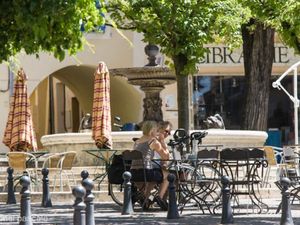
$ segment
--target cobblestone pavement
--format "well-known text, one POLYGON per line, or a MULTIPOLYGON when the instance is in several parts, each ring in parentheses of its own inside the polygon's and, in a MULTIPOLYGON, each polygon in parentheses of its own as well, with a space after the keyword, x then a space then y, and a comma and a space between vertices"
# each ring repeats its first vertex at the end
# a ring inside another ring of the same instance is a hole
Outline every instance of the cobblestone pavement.
MULTIPOLYGON (((179 219, 166 219, 168 213, 160 211, 156 208, 154 208, 147 212, 143 212, 138 208, 133 215, 127 216, 121 215, 121 207, 111 202, 106 202, 104 203, 95 203, 95 218, 96 224, 125 224, 129 225, 138 224, 181 224, 192 224, 215 225, 220 224, 221 218, 220 213, 215 215, 204 214, 199 210, 195 208, 186 208, 181 215, 179 219)), ((53 225, 68 225, 73 224, 73 209, 71 203, 63 204, 64 203, 56 204, 50 208, 44 208, 39 205, 41 204, 33 203, 31 208, 32 212, 32 217, 34 224, 53 225)), ((267 202, 270 207, 269 213, 256 214, 250 205, 241 209, 234 209, 234 221, 236 225, 250 224, 251 225, 271 225, 280 224, 280 220, 281 214, 275 214, 276 208, 279 204, 279 200, 269 200, 267 202)), ((0 224, 10 225, 11 224, 18 224, 18 217, 20 214, 20 204, 12 205, 7 205, 1 202, 0 207, 0 224)), ((292 213, 295 225, 300 224, 300 205, 292 205, 292 213)))

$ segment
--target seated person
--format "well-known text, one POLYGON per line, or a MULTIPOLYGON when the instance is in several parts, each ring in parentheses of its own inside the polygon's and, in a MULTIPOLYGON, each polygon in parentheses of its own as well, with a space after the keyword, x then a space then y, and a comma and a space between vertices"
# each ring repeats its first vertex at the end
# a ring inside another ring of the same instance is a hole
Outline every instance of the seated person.
MULTIPOLYGON (((168 136, 171 135, 172 124, 168 121, 160 121, 158 124, 158 139, 163 149, 170 154, 166 143, 165 141, 168 136)), ((163 179, 166 180, 169 173, 168 168, 168 161, 159 161, 159 163, 161 166, 163 175, 163 179)), ((161 193, 165 193, 167 192, 168 188, 168 182, 163 182, 160 186, 161 193)), ((155 151, 154 155, 154 159, 159 159, 161 158, 157 151, 155 151)), ((166 194, 165 195, 165 196, 160 196, 165 198, 162 199, 166 199, 166 194)))
POLYGON ((167 206, 166 202, 162 200, 165 194, 168 182, 161 169, 160 164, 153 161, 154 153, 157 152, 162 160, 169 160, 169 151, 163 147, 161 143, 158 139, 158 126, 156 122, 152 121, 144 121, 142 128, 143 136, 137 140, 134 145, 134 149, 142 152, 144 160, 142 163, 137 160, 133 160, 131 165, 131 169, 132 177, 136 179, 138 177, 143 176, 143 171, 140 165, 143 165, 146 170, 146 177, 147 183, 144 194, 146 201, 144 204, 145 209, 149 207, 151 203, 148 199, 151 191, 154 187, 156 183, 161 183, 160 187, 165 187, 162 189, 160 188, 157 196, 153 199, 158 203, 162 210, 167 210, 167 206))

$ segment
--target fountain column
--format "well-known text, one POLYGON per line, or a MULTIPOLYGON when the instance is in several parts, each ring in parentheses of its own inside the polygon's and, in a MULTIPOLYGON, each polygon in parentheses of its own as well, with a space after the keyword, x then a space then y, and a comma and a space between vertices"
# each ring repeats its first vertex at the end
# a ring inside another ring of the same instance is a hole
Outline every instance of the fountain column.
POLYGON ((142 89, 145 93, 145 97, 143 100, 143 106, 144 110, 143 115, 143 121, 150 120, 158 121, 162 121, 163 119, 163 114, 161 109, 162 105, 162 100, 160 97, 160 92, 165 88, 163 87, 157 87, 141 86, 141 91, 142 89))

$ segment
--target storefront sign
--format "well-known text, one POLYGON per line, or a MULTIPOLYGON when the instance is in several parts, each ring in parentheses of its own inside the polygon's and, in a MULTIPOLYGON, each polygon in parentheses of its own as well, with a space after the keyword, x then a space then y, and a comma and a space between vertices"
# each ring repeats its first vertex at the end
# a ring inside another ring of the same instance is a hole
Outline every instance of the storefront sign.
MULTIPOLYGON (((226 46, 210 46, 206 47, 208 51, 207 52, 204 59, 199 63, 201 64, 242 64, 243 62, 243 53, 241 49, 237 49, 233 50, 226 46)), ((275 50, 274 64, 282 64, 291 63, 296 61, 293 49, 289 49, 288 47, 281 45, 276 45, 274 50, 275 50)))

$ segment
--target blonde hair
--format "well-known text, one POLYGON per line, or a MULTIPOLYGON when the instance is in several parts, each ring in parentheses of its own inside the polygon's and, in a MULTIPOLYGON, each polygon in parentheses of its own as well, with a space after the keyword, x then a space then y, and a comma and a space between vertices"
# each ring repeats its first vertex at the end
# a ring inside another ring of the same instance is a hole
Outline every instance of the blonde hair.
POLYGON ((156 122, 154 121, 144 121, 142 127, 142 131, 143 135, 148 135, 150 134, 151 130, 158 127, 156 122))

